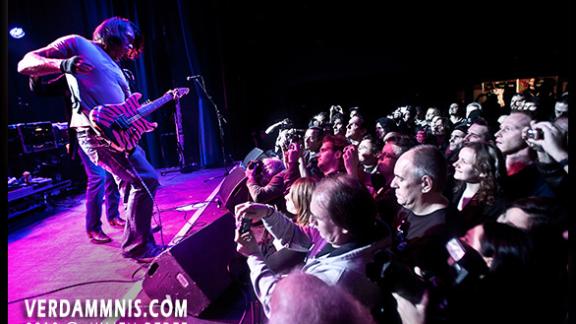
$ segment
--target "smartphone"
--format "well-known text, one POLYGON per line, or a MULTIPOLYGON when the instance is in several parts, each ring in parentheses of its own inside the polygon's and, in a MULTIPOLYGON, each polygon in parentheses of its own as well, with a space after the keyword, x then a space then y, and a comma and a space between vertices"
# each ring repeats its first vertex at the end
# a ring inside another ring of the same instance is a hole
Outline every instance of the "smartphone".
POLYGON ((461 242, 457 238, 453 238, 447 242, 446 247, 447 250, 453 260, 457 262, 463 258, 465 254, 465 250, 461 242))
POLYGON ((239 233, 242 234, 249 232, 251 227, 252 221, 251 219, 244 217, 243 219, 242 217, 239 233))

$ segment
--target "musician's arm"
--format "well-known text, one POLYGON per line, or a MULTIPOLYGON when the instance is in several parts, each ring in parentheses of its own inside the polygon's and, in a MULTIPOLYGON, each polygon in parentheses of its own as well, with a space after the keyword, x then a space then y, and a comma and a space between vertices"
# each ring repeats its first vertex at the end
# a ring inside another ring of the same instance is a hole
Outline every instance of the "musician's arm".
POLYGON ((32 51, 26 54, 18 64, 18 72, 25 75, 36 77, 52 74, 61 73, 60 67, 65 58, 61 57, 62 54, 53 48, 49 47, 45 47, 40 49, 32 51))

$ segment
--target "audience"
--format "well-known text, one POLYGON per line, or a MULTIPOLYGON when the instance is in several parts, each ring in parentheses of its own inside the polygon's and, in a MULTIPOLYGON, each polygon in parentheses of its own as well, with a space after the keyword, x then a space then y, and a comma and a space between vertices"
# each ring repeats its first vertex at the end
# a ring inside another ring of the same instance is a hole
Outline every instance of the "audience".
POLYGON ((245 217, 260 222, 274 240, 275 255, 256 243, 252 231, 237 234, 238 251, 247 257, 254 289, 272 323, 311 322, 446 323, 525 322, 565 323, 568 310, 568 210, 570 189, 568 183, 568 93, 563 93, 550 108, 540 107, 538 93, 511 94, 514 90, 510 87, 510 108, 495 105, 495 94, 484 94, 466 105, 466 117, 462 116, 459 103, 453 102, 445 112, 431 106, 425 118, 415 116, 422 106, 404 105, 371 123, 352 106, 348 124, 342 106, 333 105, 329 114, 320 113, 313 118, 301 144, 294 140, 292 135, 297 127, 280 122, 275 127, 282 128, 285 171, 282 167, 263 169, 261 179, 247 171, 247 184, 255 201, 269 201, 270 184, 279 183, 273 191, 274 199, 285 201, 287 211, 259 203, 239 204, 236 211, 238 223, 245 217), (460 242, 462 254, 454 254, 454 242, 460 242), (316 169, 310 167, 310 161, 317 161, 316 169), (331 127, 323 137, 322 128, 331 127), (365 125, 376 125, 370 131, 365 125), (294 272, 294 266, 303 268, 294 272))

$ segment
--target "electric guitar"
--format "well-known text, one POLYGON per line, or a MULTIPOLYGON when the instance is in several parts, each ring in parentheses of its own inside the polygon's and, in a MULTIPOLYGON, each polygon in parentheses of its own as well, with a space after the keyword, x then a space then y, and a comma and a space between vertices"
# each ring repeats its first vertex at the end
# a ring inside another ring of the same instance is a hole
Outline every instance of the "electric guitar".
POLYGON ((111 147, 121 152, 127 151, 129 152, 135 148, 143 133, 152 131, 157 127, 157 123, 150 122, 144 118, 170 101, 178 99, 189 93, 189 88, 182 87, 167 91, 163 96, 140 107, 139 99, 143 96, 139 93, 133 93, 124 103, 116 104, 101 105, 94 108, 90 111, 89 116, 93 128, 97 134, 110 142, 111 147))

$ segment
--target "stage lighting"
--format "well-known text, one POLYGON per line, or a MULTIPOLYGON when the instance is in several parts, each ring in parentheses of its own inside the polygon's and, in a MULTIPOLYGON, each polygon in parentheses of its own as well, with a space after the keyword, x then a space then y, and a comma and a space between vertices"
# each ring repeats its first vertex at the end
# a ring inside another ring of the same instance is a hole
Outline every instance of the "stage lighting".
POLYGON ((12 37, 16 39, 20 39, 24 37, 26 35, 23 29, 24 28, 19 27, 15 27, 11 29, 10 32, 9 32, 12 37))

